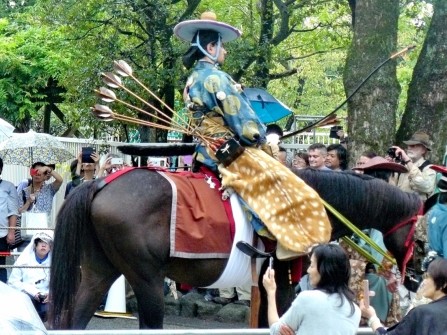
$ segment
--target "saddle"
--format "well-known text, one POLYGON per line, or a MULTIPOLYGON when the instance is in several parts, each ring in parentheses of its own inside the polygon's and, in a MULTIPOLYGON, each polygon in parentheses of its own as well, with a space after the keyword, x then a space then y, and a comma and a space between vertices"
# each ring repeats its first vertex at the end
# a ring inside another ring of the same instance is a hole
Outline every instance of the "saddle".
POLYGON ((170 183, 172 191, 172 196, 170 230, 170 256, 184 258, 229 258, 235 233, 235 224, 229 200, 222 200, 222 195, 220 182, 211 171, 204 167, 197 173, 187 171, 173 172, 157 167, 141 167, 139 168, 126 168, 104 178, 99 185, 99 189, 119 178, 123 175, 137 169, 147 169, 158 173, 170 183))

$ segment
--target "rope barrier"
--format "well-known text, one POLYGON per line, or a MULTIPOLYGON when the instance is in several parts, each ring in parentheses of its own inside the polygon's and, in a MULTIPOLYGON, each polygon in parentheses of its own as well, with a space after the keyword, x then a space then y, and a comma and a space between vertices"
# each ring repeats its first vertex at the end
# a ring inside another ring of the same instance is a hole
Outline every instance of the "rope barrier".
POLYGON ((16 230, 55 230, 55 228, 40 228, 24 227, 8 227, 5 229, 16 230))
POLYGON ((21 252, 17 252, 5 251, 1 251, 0 253, 0 257, 16 256, 18 256, 22 253, 21 252))
MULTIPOLYGON (((243 329, 181 329, 147 330, 140 329, 140 330, 133 329, 119 330, 49 330, 48 335, 175 335, 218 335, 270 335, 270 329, 243 329)), ((358 328, 356 335, 373 335, 371 328, 358 328)))
POLYGON ((0 265, 0 268, 7 268, 5 269, 12 268, 37 268, 41 269, 44 268, 52 268, 49 266, 39 266, 23 265, 19 266, 11 265, 0 265))

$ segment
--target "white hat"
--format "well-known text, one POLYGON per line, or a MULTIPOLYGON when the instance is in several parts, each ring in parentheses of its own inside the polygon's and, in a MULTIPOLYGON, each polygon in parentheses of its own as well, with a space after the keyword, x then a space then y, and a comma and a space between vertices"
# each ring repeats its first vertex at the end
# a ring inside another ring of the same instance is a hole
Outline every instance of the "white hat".
POLYGON ((218 32, 220 34, 222 42, 228 42, 236 39, 241 36, 242 32, 238 29, 228 24, 221 22, 217 21, 216 13, 210 12, 203 12, 199 20, 190 20, 181 22, 177 24, 174 28, 174 34, 181 39, 186 41, 191 42, 197 31, 202 30, 209 30, 218 32))

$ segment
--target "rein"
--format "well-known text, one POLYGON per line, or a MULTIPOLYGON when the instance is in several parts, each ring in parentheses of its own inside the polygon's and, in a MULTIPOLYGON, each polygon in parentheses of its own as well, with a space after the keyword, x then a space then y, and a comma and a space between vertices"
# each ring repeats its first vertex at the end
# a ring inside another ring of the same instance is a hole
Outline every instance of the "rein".
MULTIPOLYGON (((379 246, 368 236, 364 233, 351 222, 331 205, 323 199, 321 199, 326 209, 328 210, 348 228, 354 233, 362 239, 373 248, 376 252, 380 253, 383 257, 390 261, 391 263, 396 264, 396 260, 387 253, 379 246)), ((366 251, 350 239, 345 237, 345 242, 347 243, 364 256, 369 260, 372 260, 372 256, 366 251)))

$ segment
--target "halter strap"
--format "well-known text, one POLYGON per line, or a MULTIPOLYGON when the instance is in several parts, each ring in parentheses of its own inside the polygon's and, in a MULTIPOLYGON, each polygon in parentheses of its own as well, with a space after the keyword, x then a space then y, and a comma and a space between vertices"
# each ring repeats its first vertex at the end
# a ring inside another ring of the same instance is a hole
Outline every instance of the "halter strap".
POLYGON ((203 54, 209 58, 215 63, 216 63, 219 56, 220 51, 222 43, 221 42, 221 36, 219 33, 218 36, 217 47, 216 54, 213 56, 206 51, 201 45, 200 42, 200 36, 199 38, 200 29, 197 33, 195 42, 191 43, 191 46, 196 46, 203 54))
POLYGON ((345 226, 371 246, 374 250, 380 254, 389 261, 394 264, 396 264, 396 260, 387 253, 379 246, 368 236, 364 233, 344 216, 331 205, 321 198, 321 200, 326 209, 330 211, 334 216, 342 222, 345 226))

